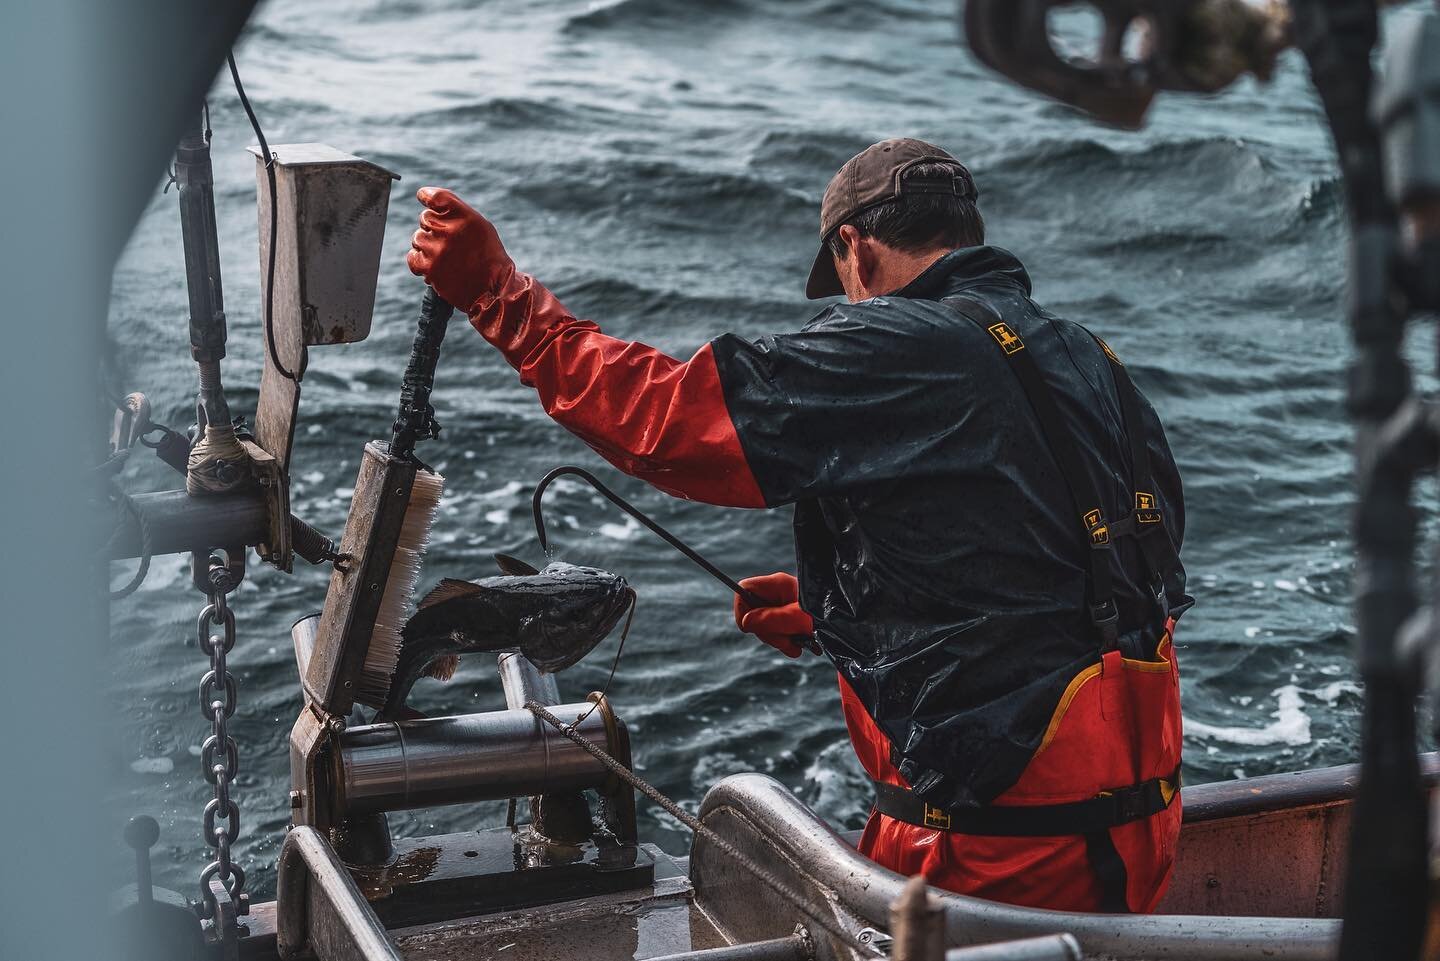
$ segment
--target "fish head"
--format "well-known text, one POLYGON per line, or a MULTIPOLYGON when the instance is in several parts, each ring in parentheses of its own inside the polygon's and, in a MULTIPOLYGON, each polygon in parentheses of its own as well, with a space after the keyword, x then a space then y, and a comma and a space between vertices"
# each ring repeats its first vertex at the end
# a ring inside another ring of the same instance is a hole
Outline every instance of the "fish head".
POLYGON ((624 577, 601 569, 556 562, 548 565, 538 574, 527 577, 528 587, 544 596, 545 602, 536 606, 533 619, 521 636, 519 645, 521 653, 543 672, 554 673, 578 663, 608 636, 623 616, 633 611, 637 594, 624 577))

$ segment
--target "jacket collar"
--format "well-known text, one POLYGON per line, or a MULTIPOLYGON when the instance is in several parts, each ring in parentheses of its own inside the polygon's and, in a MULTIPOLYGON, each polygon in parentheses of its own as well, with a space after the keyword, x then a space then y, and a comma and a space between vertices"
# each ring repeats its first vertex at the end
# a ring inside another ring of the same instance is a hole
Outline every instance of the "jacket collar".
POLYGON ((986 284, 1008 284, 1020 287, 1028 298, 1031 292, 1031 283, 1027 272, 1019 260, 1007 250, 993 246, 978 246, 958 249, 944 255, 908 284, 894 293, 895 297, 930 300, 939 300, 956 294, 968 288, 986 284))

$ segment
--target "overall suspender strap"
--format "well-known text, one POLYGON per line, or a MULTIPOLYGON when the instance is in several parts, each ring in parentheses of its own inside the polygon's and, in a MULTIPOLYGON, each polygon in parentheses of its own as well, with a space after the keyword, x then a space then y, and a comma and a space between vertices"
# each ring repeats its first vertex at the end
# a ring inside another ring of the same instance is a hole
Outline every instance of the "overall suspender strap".
POLYGON ((1130 449, 1132 471, 1131 480, 1134 490, 1133 531, 1148 568, 1162 621, 1169 615, 1165 576, 1179 566, 1178 554, 1165 527, 1154 488, 1145 427, 1140 407, 1139 394, 1125 366, 1102 338, 1090 333, 1109 361, 1120 405, 1123 425, 1130 449))
POLYGON ((1113 552, 1111 527, 1104 515, 1103 502, 1095 488, 1037 363, 1019 335, 988 306, 976 300, 960 297, 943 301, 984 329, 1002 351, 1037 417, 1047 444, 1059 467, 1062 480, 1067 488, 1078 519, 1089 542, 1090 617, 1100 634, 1102 654, 1118 647, 1118 610, 1114 600, 1110 557, 1113 552))
MULTIPOLYGON (((1034 412, 1089 543, 1090 616, 1100 635, 1102 655, 1118 647, 1118 611, 1114 598, 1110 561, 1115 537, 1135 536, 1150 577, 1162 620, 1168 614, 1165 577, 1178 567, 1178 555, 1165 528, 1155 491, 1139 395, 1124 365, 1102 339, 1094 338, 1110 363, 1131 462, 1133 509, 1122 517, 1106 519, 1102 501, 1039 367, 1020 335, 985 303, 967 296, 943 301, 986 331, 1000 348, 1034 412)), ((1127 912, 1127 870, 1109 833, 1110 829, 1166 811, 1181 786, 1179 768, 1170 775, 1107 791, 1095 797, 1074 802, 1039 806, 994 806, 944 809, 932 807, 906 788, 876 782, 876 812, 913 825, 974 835, 1025 836, 1079 835, 1085 839, 1088 857, 1103 890, 1102 911, 1127 912)))

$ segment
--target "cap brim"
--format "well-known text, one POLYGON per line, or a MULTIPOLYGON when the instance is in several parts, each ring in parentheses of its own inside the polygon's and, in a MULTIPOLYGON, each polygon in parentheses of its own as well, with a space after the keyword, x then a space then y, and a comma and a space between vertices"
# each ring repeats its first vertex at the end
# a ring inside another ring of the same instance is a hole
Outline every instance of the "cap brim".
POLYGON ((805 293, 808 299, 821 299, 844 294, 844 289, 835 269, 833 257, 827 245, 822 243, 813 264, 806 284, 805 293))

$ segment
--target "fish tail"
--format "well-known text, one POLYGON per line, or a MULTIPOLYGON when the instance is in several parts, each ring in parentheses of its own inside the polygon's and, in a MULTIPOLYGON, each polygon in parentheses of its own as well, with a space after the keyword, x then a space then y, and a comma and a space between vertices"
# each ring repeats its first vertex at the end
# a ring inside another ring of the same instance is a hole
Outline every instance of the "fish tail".
POLYGON ((461 657, 457 654, 448 654, 440 657, 430 663, 426 668, 422 675, 442 681, 449 681, 457 671, 461 657))

